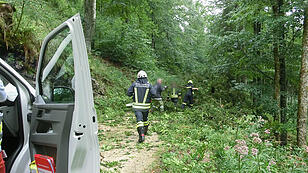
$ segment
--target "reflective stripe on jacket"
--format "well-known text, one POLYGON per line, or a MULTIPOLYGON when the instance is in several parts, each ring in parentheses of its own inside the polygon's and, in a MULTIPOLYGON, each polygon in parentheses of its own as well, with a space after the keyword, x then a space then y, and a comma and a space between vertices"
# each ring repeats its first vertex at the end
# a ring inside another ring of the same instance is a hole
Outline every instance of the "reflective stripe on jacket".
POLYGON ((138 92, 138 87, 135 87, 134 90, 135 101, 132 106, 134 110, 135 109, 150 109, 150 103, 146 103, 146 101, 148 97, 149 92, 149 88, 147 88, 144 97, 143 95, 143 99, 142 103, 139 103, 138 92))
POLYGON ((193 91, 193 84, 190 83, 186 85, 187 93, 185 94, 189 95, 193 95, 194 94, 193 91))
POLYGON ((179 97, 177 91, 176 93, 176 88, 172 88, 172 91, 171 98, 178 98, 179 97))

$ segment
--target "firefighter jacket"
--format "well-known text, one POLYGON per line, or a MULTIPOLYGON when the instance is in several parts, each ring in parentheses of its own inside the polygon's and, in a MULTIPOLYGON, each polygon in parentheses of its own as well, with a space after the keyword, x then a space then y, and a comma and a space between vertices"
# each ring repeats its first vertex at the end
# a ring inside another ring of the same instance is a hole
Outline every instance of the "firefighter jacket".
POLYGON ((140 78, 142 79, 137 79, 129 88, 127 92, 128 97, 129 96, 133 96, 133 104, 132 106, 134 111, 141 111, 145 112, 149 110, 151 105, 151 98, 155 95, 155 91, 151 84, 148 82, 147 78, 140 78))
POLYGON ((192 95, 194 94, 193 89, 194 88, 193 85, 194 84, 188 83, 186 86, 187 91, 186 94, 187 95, 191 96, 192 95))
POLYGON ((177 90, 174 86, 172 89, 171 87, 171 97, 172 99, 176 99, 180 97, 179 96, 182 94, 178 91, 177 90))

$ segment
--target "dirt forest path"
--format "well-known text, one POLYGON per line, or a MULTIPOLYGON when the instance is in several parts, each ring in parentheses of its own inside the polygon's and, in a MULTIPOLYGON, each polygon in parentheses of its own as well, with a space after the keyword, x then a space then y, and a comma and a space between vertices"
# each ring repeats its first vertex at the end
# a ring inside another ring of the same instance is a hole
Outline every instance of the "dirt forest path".
POLYGON ((118 125, 115 123, 99 124, 99 135, 101 154, 101 172, 141 173, 146 172, 152 172, 154 164, 158 157, 159 146, 162 143, 159 139, 157 134, 150 131, 150 135, 146 136, 146 141, 142 144, 137 143, 137 132, 135 128, 135 124, 133 122, 133 116, 129 114, 129 118, 125 118, 124 122, 118 125))

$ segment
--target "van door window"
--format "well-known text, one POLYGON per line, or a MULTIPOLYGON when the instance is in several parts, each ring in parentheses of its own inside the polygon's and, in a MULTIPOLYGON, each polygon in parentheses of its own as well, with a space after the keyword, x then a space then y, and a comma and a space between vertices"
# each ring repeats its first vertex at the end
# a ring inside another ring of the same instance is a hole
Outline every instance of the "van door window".
POLYGON ((73 87, 74 83, 74 63, 72 45, 72 36, 69 32, 69 27, 63 30, 52 39, 48 42, 44 56, 43 61, 43 69, 42 74, 40 79, 41 81, 42 92, 43 98, 46 103, 74 103, 74 91, 73 87))

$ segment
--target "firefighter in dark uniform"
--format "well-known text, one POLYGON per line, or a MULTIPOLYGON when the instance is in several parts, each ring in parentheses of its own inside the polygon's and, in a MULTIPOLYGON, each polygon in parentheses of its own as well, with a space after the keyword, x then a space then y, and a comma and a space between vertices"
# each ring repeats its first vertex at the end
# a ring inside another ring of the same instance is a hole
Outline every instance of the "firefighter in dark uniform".
POLYGON ((184 100, 182 105, 182 109, 184 109, 186 105, 190 107, 194 106, 193 105, 193 100, 194 90, 198 90, 198 88, 194 88, 193 85, 193 84, 192 80, 189 80, 187 85, 186 86, 187 91, 185 97, 184 95, 184 100))
POLYGON ((154 94, 155 96, 155 91, 152 86, 148 81, 146 72, 144 71, 140 71, 137 75, 137 79, 129 88, 127 94, 129 96, 133 96, 133 102, 132 106, 133 110, 135 113, 137 121, 137 130, 139 135, 139 139, 138 142, 142 143, 145 139, 145 135, 147 134, 148 126, 149 126, 148 115, 151 104, 151 99, 154 94))

